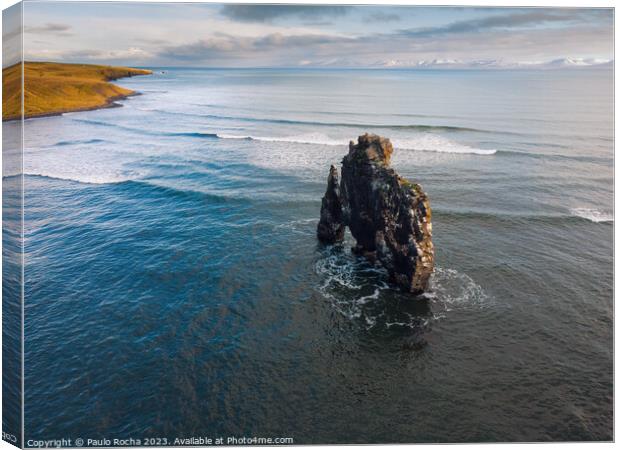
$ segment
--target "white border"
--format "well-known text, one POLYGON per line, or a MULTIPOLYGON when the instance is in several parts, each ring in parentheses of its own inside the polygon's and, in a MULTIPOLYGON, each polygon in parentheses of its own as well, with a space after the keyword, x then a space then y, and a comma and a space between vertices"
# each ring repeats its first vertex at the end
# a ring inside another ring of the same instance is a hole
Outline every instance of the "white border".
MULTIPOLYGON (((377 1, 369 0, 340 0, 336 2, 327 0, 301 1, 297 0, 275 1, 246 0, 234 2, 228 0, 218 1, 180 0, 155 1, 149 0, 130 0, 134 2, 167 3, 248 3, 331 4, 379 5, 430 6, 461 6, 516 7, 615 7, 615 2, 600 0, 581 1, 553 0, 545 0, 543 5, 540 1, 532 0, 520 0, 511 2, 498 0, 449 0, 445 1, 431 0, 419 0, 413 1, 403 0, 377 1)), ((416 444, 403 444, 396 447, 410 449, 431 449, 448 445, 456 445, 463 446, 469 449, 486 449, 507 446, 512 450, 518 450, 531 449, 531 445, 542 445, 550 449, 560 448, 585 449, 607 449, 615 447, 615 443, 546 443, 544 444, 442 444, 438 445, 416 444)), ((615 111, 617 100, 615 86, 618 82, 618 73, 614 72, 614 156, 615 154, 615 137, 618 132, 618 123, 615 111)), ((615 319, 614 322, 614 394, 615 388, 618 384, 618 375, 615 370, 616 355, 615 350, 618 337, 615 332, 615 319)), ((615 255, 618 249, 618 244, 615 239, 616 223, 614 221, 614 287, 616 283, 618 274, 616 267, 615 255)), ((618 417, 617 413, 619 404, 618 397, 614 395, 614 437, 618 422, 618 417)), ((614 211, 618 210, 620 200, 615 194, 619 185, 618 179, 614 176, 614 211)), ((351 446, 330 446, 318 445, 316 446, 293 446, 288 448, 304 448, 308 447, 319 449, 353 447, 351 446)), ((19 2, 15 0, 0 0, 0 5, 5 9, 19 2)), ((0 441, 0 450, 8 450, 17 448, 4 441, 0 441)), ((22 301, 22 376, 24 371, 23 362, 23 329, 24 306, 22 301)), ((389 448, 395 445, 364 445, 370 448, 389 448)), ((618 42, 618 36, 614 32, 614 49, 618 42)), ((98 1, 96 0, 62 0, 66 1, 98 1)), ((22 281, 24 276, 23 269, 23 251, 22 254, 22 281)), ((104 0, 111 2, 119 2, 127 0, 104 0)), ((160 449, 163 447, 143 447, 141 448, 160 449)), ((614 157, 614 174, 616 173, 616 161, 614 157)), ((616 24, 616 18, 614 13, 614 31, 616 24)), ((22 210, 22 234, 23 232, 23 208, 22 210)), ((616 292, 614 288, 614 304, 615 306, 616 292)), ((23 34, 22 36, 22 55, 23 53, 23 34)), ((24 386, 22 377, 22 396, 24 386)), ((22 419, 24 413, 22 400, 22 419)), ((22 27, 23 25, 23 8, 22 10, 22 27)), ((23 125, 22 127, 22 144, 23 142, 23 125)), ((255 448, 273 448, 273 447, 257 447, 255 448)), ((45 0, 28 0, 32 1, 47 1, 45 0)), ((235 448, 249 448, 247 447, 231 447, 235 448)), ((0 126, 0 140, 2 132, 0 126)))

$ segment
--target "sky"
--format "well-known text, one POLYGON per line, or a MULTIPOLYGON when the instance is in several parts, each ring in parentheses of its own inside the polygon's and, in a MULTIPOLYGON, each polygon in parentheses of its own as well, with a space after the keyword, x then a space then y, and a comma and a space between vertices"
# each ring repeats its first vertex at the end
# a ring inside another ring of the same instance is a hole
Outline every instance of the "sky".
MULTIPOLYGON (((430 7, 384 6, 270 5, 144 3, 44 2, 28 1, 24 3, 24 51, 26 60, 113 64, 137 66, 262 67, 346 67, 413 66, 432 64, 483 66, 540 63, 566 58, 596 63, 613 59, 613 11, 609 9, 430 7)), ((11 57, 10 53, 2 64, 7 66, 11 57)), ((5 36, 11 33, 10 27, 4 27, 5 36)))

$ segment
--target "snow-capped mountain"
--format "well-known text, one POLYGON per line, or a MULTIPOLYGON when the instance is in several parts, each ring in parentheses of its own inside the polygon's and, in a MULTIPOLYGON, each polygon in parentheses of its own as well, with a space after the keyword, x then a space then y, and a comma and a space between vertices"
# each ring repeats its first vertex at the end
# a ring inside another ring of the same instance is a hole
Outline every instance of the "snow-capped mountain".
POLYGON ((414 69, 486 69, 490 70, 513 69, 536 69, 543 70, 580 68, 613 67, 614 60, 567 57, 548 61, 508 61, 501 59, 481 59, 465 61, 453 58, 441 58, 425 60, 416 60, 394 59, 380 60, 369 63, 362 63, 356 60, 348 58, 333 58, 321 60, 302 60, 298 62, 298 66, 313 67, 356 68, 362 67, 371 68, 414 69))
POLYGON ((572 58, 568 57, 554 60, 547 63, 546 65, 550 67, 587 67, 603 65, 608 64, 612 61, 608 60, 598 59, 594 59, 572 58))
POLYGON ((505 61, 501 59, 491 59, 464 61, 456 59, 444 59, 422 60, 417 61, 393 59, 375 62, 371 67, 399 68, 442 69, 447 69, 451 68, 458 69, 532 69, 576 68, 591 67, 601 67, 613 65, 613 60, 577 58, 568 57, 549 61, 523 61, 517 62, 505 61))

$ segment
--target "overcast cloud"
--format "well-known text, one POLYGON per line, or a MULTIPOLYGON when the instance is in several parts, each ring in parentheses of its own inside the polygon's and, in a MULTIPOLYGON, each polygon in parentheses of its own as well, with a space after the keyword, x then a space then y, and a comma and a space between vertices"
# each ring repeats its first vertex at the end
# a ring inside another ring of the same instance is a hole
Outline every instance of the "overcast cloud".
POLYGON ((256 22, 269 22, 284 17, 295 17, 304 19, 340 16, 346 14, 353 7, 341 6, 301 5, 243 5, 227 4, 222 6, 221 14, 233 20, 256 22))
POLYGON ((326 66, 367 67, 395 61, 414 65, 418 62, 432 60, 457 60, 467 62, 494 60, 512 63, 553 60, 566 57, 606 60, 613 58, 613 13, 611 9, 525 8, 472 8, 274 5, 250 5, 51 2, 24 3, 25 55, 27 59, 150 66, 256 67, 275 66, 326 66))

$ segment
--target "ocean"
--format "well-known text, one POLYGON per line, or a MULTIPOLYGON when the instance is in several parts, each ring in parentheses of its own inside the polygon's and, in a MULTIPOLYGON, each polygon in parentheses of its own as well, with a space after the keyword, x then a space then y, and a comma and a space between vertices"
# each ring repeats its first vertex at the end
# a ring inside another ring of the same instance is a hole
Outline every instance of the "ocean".
POLYGON ((609 69, 510 71, 227 69, 155 68, 152 76, 118 80, 118 84, 143 93, 123 101, 120 107, 25 121, 25 439, 113 438, 292 437, 296 444, 612 440, 613 394, 613 71, 609 69), (402 175, 420 184, 431 200, 437 265, 428 294, 416 299, 389 286, 385 271, 349 251, 354 242, 349 233, 343 245, 325 246, 317 243, 316 228, 330 164, 339 165, 349 142, 367 131, 391 138, 395 148, 392 165, 402 175))

